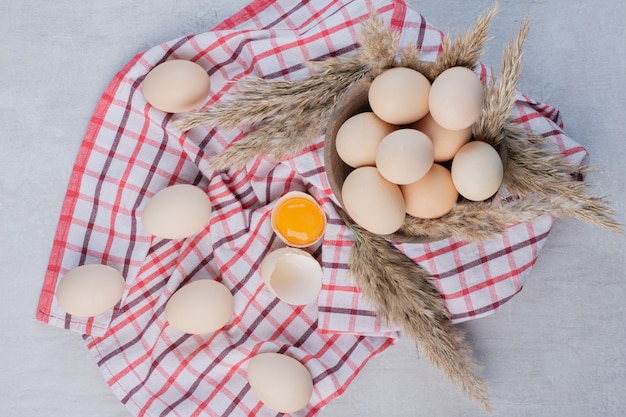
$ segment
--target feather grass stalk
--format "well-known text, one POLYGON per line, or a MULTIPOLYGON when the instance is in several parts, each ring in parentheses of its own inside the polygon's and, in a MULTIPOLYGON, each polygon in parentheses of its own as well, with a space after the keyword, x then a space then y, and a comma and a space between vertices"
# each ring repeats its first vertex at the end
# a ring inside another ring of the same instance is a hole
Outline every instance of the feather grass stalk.
POLYGON ((375 306, 379 318, 388 324, 399 326, 407 336, 411 338, 418 348, 422 347, 427 359, 443 371, 445 375, 467 395, 488 410, 491 410, 485 382, 476 373, 479 369, 479 365, 471 359, 471 349, 465 342, 463 333, 452 324, 449 313, 428 272, 409 258, 383 238, 355 225, 351 227, 356 237, 351 256, 350 274, 362 290, 365 298, 375 306))
POLYGON ((364 77, 372 78, 393 65, 399 40, 399 33, 390 30, 382 18, 372 12, 370 19, 361 25, 359 36, 360 49, 352 56, 307 63, 312 70, 309 76, 294 81, 268 80, 257 77, 248 77, 238 81, 233 94, 201 111, 189 114, 174 123, 174 127, 182 131, 186 131, 198 126, 218 126, 229 131, 244 126, 252 126, 251 131, 245 136, 209 162, 208 169, 216 170, 239 169, 258 156, 269 156, 277 160, 292 157, 307 147, 321 134, 342 94, 352 85, 364 77))
POLYGON ((481 114, 473 129, 474 140, 482 140, 497 148, 504 139, 504 130, 516 101, 516 94, 518 82, 522 72, 522 64, 523 46, 529 32, 529 18, 527 14, 525 19, 520 28, 517 37, 509 42, 504 51, 500 69, 500 75, 497 80, 493 79, 485 92, 485 104, 481 114))
POLYGON ((528 201, 529 211, 538 211, 537 206, 545 207, 546 211, 550 210, 555 217, 572 217, 590 223, 613 232, 619 233, 623 232, 623 226, 614 219, 615 213, 611 207, 611 203, 605 199, 592 194, 587 183, 576 180, 573 175, 590 171, 583 163, 576 164, 567 159, 556 150, 544 143, 546 139, 539 137, 524 138, 520 135, 509 134, 507 138, 507 151, 508 157, 503 184, 511 194, 520 199, 528 201))
POLYGON ((433 80, 444 71, 455 66, 463 66, 468 68, 474 70, 484 53, 484 47, 490 39, 489 33, 488 33, 490 25, 498 10, 497 4, 484 14, 478 18, 474 25, 462 34, 458 33, 454 38, 448 34, 443 38, 442 52, 436 60, 428 76, 431 81, 433 80))

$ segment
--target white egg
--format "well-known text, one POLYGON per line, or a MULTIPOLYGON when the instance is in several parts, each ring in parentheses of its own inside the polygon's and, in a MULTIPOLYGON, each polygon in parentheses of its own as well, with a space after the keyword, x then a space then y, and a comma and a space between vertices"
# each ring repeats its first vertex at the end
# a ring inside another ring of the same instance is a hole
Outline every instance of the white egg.
POLYGON ((322 281, 323 273, 320 265, 316 259, 308 253, 300 249, 285 247, 270 252, 263 260, 261 264, 261 275, 265 284, 272 293, 284 302, 294 305, 306 305, 316 300, 322 287, 322 281))
POLYGON ((450 172, 444 167, 435 163, 426 175, 414 183, 401 186, 406 206, 406 212, 412 216, 417 218, 432 219, 440 217, 451 211, 455 205, 458 198, 458 193, 453 184, 450 172))
POLYGON ((432 142, 424 133, 414 129, 400 129, 391 133, 384 138, 378 147, 376 155, 376 166, 382 176, 389 181, 395 184, 407 184, 415 182, 425 175, 430 169, 434 160, 434 154, 432 142))
POLYGON ((354 115, 343 123, 337 132, 335 144, 338 156, 348 165, 355 168, 362 166, 375 166, 376 151, 383 138, 399 127, 383 121, 372 112, 364 112, 354 115))
POLYGON ((476 201, 483 201, 494 195, 498 190, 502 184, 504 168, 501 158, 497 151, 490 145, 481 141, 472 141, 463 146, 457 153, 452 161, 451 172, 453 182, 455 187, 462 196, 469 200, 476 201))
POLYGON ((390 182, 381 175, 376 167, 360 167, 351 172, 345 179, 341 191, 343 206, 351 218, 360 226, 373 233, 382 235, 394 233, 400 228, 405 218, 405 206, 401 190, 398 185, 390 182))
POLYGON ((77 267, 68 272, 60 281, 56 290, 56 297, 59 304, 66 312, 72 315, 84 317, 91 317, 101 314, 114 307, 121 299, 125 286, 124 277, 114 268, 106 265, 96 264, 90 264, 77 267))
POLYGON ((313 391, 313 383, 311 374, 305 366, 297 360, 284 354, 268 352, 258 354, 250 359, 247 368, 247 378, 252 390, 266 406, 278 412, 285 413, 293 413, 305 407, 310 401, 313 391))
POLYGON ((234 312, 234 299, 229 289, 219 282, 208 279, 201 279, 190 283, 180 288, 171 296, 166 305, 165 310, 166 321, 173 327, 185 333, 194 334, 210 333, 220 329, 230 321, 234 312))
POLYGON ((429 93, 429 110, 434 120, 442 127, 449 130, 458 130, 465 129, 475 123, 480 115, 484 104, 484 88, 480 79, 472 70, 464 67, 453 67, 441 73, 434 81, 429 93))
POLYGON ((207 226, 211 212, 211 206, 209 198, 205 191, 195 186, 188 184, 176 184, 168 187, 158 192, 151 198, 142 211, 141 220, 144 228, 152 235, 166 239, 179 239, 191 236, 201 231, 207 226))
POLYGON ((412 123, 418 120, 428 113, 428 103, 431 84, 425 76, 416 70, 404 67, 397 67, 386 70, 372 81, 368 93, 368 100, 373 112, 381 119, 388 123, 396 125, 403 125, 412 123))
POLYGON ((159 110, 170 113, 178 113, 190 111, 198 107, 206 100, 210 90, 210 79, 206 70, 196 62, 180 59, 174 59, 162 63, 154 67, 146 76, 142 84, 142 92, 147 102, 159 110))

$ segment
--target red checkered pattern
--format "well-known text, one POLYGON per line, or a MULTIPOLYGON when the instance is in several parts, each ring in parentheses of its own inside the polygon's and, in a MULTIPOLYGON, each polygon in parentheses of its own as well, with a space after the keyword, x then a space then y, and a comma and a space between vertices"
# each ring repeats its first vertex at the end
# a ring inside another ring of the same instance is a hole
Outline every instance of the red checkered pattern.
MULTIPOLYGON (((440 51, 442 35, 400 0, 345 1, 323 0, 297 2, 282 0, 274 2, 256 1, 209 32, 167 42, 138 55, 116 75, 99 102, 79 152, 64 203, 37 312, 38 320, 81 333, 112 390, 136 416, 268 416, 277 414, 262 405, 246 381, 246 363, 255 353, 271 351, 285 353, 303 362, 314 377, 314 392, 310 404, 294 416, 314 416, 328 401, 341 394, 369 359, 391 345, 397 336, 396 330, 382 325, 347 274, 353 237, 339 219, 323 165, 323 137, 295 158, 277 163, 260 157, 241 170, 224 173, 207 173, 204 169, 209 159, 246 134, 244 130, 229 131, 195 128, 185 136, 170 127, 174 117, 148 106, 141 92, 141 82, 150 69, 165 60, 179 58, 195 61, 207 70, 212 80, 212 95, 207 105, 220 99, 234 86, 232 81, 252 74, 270 79, 294 79, 308 74, 305 62, 354 52, 358 25, 374 8, 401 36, 401 44, 419 43, 425 60, 433 60, 440 51), (277 300, 262 284, 258 267, 266 253, 283 245, 270 230, 269 215, 274 200, 289 190, 307 191, 319 201, 330 219, 323 243, 309 249, 324 268, 324 284, 318 303, 296 308, 277 300), (166 240, 150 237, 139 220, 142 209, 155 193, 175 183, 189 183, 206 190, 214 207, 209 227, 197 235, 183 240, 166 240), (164 321, 165 303, 177 289, 195 279, 215 279, 228 286, 235 298, 235 315, 223 330, 207 335, 184 335, 164 321), (126 290, 120 303, 109 312, 88 319, 66 315, 53 296, 59 279, 73 267, 97 262, 115 267, 126 277, 126 290)), ((480 246, 450 239, 427 244, 405 244, 397 246, 432 273, 455 322, 489 315, 521 289, 553 222, 551 218, 510 227, 508 233, 480 246)), ((564 152, 576 159, 586 158, 587 152, 564 134, 557 110, 520 95, 514 115, 516 122, 551 139, 564 152)), ((481 68, 481 77, 487 78, 487 69, 481 68)))

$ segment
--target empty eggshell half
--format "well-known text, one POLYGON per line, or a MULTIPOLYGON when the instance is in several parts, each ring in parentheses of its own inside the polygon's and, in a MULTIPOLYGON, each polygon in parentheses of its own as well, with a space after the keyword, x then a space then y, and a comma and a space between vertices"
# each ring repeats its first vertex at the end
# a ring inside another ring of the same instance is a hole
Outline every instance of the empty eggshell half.
POLYGON ((301 362, 284 354, 268 352, 258 354, 249 360, 247 371, 247 378, 252 390, 266 406, 278 412, 285 413, 292 413, 305 407, 310 401, 313 391, 313 383, 311 374, 301 362))
POLYGON ((179 239, 191 236, 199 232, 207 226, 211 212, 211 206, 209 198, 205 191, 195 186, 188 184, 178 184, 167 187, 155 194, 145 206, 141 215, 141 221, 145 229, 152 235, 166 239, 179 239))
POLYGON ((306 305, 316 300, 321 289, 323 273, 320 265, 316 259, 308 253, 300 249, 285 247, 270 252, 263 260, 261 264, 261 275, 264 282, 270 291, 281 300, 291 305, 306 305))
POLYGON ((207 71, 197 63, 182 59, 173 59, 159 64, 149 71, 142 84, 142 91, 146 101, 159 110, 169 113, 180 113, 192 110, 200 106, 208 97, 210 89, 210 80, 207 71))
POLYGON ((92 317, 103 313, 112 308, 121 300, 125 286, 125 281, 122 275, 114 268, 106 265, 96 264, 90 264, 77 267, 68 272, 61 280, 56 289, 56 297, 60 306, 69 314, 82 317, 92 317))
POLYGON ((220 329, 230 321, 234 311, 234 299, 228 288, 219 282, 208 279, 201 279, 190 283, 180 288, 171 296, 166 305, 165 312, 166 321, 175 328, 186 333, 193 334, 209 333, 220 329))

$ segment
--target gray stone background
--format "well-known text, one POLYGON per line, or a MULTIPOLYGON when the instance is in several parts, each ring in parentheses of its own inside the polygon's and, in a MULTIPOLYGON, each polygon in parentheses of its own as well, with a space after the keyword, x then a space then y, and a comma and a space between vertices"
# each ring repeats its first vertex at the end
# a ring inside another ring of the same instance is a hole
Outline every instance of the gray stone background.
MULTIPOLYGON (((111 78, 134 54, 176 37, 205 31, 244 6, 248 0, 58 1, 27 0, 4 2, 0 8, 0 142, 0 415, 8 417, 125 417, 131 415, 112 394, 78 335, 36 322, 34 313, 64 195, 79 145, 97 101, 111 78)), ((496 416, 626 416, 625 299, 625 238, 577 221, 560 219, 555 226, 522 292, 493 316, 462 325, 478 359, 484 366, 482 373, 490 387, 496 416)), ((491 28, 493 38, 483 62, 497 69, 504 44, 514 36, 527 10, 532 24, 525 51, 521 88, 527 95, 561 109, 567 133, 590 150, 591 164, 603 171, 587 177, 597 193, 614 201, 620 222, 626 222, 624 185, 626 144, 624 129, 626 99, 625 4, 616 0, 500 0, 500 11, 491 28)), ((330 403, 320 414, 325 417, 354 416, 487 416, 423 358, 419 358, 409 340, 402 340, 368 364, 343 396, 330 403)), ((494 2, 486 0, 408 1, 434 25, 447 32, 463 29, 494 2)))

